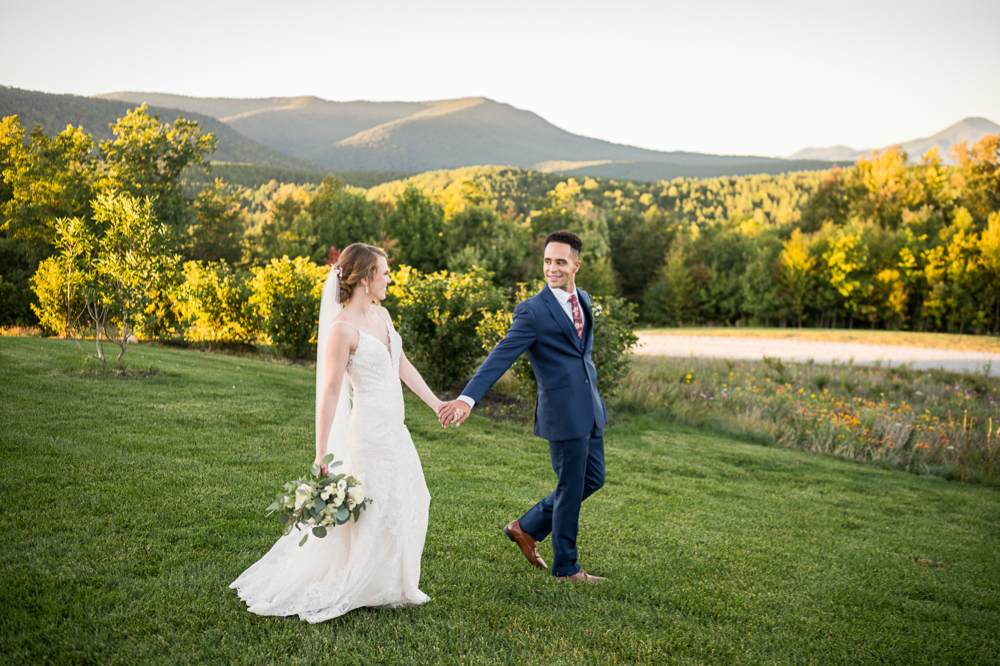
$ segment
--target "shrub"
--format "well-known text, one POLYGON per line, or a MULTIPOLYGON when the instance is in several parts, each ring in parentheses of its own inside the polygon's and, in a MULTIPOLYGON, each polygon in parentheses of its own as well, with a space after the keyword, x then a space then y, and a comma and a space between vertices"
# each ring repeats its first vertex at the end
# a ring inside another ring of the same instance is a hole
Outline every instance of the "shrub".
POLYGON ((37 270, 31 279, 32 288, 37 298, 37 304, 32 302, 31 307, 38 319, 40 327, 49 334, 68 335, 70 322, 79 315, 81 308, 75 297, 72 309, 68 307, 67 274, 64 257, 54 256, 40 262, 37 270))
MULTIPOLYGON (((486 314, 477 329, 477 333, 483 350, 487 353, 491 352, 502 339, 510 328, 512 322, 514 305, 523 301, 537 293, 544 283, 537 280, 532 284, 523 283, 519 284, 513 303, 508 303, 506 307, 502 310, 486 314)), ((526 355, 522 354, 515 362, 511 368, 511 372, 518 383, 517 399, 523 402, 533 402, 537 395, 537 385, 533 371, 526 355)))
POLYGON ((323 286, 329 269, 312 263, 302 256, 291 261, 286 255, 279 259, 273 259, 263 267, 252 269, 249 303, 258 319, 260 331, 264 342, 273 346, 279 354, 289 357, 302 357, 312 350, 317 341, 317 332, 319 309, 323 286))
MULTIPOLYGON (((603 398, 607 399, 615 396, 622 381, 628 373, 631 352, 639 340, 634 333, 636 306, 622 299, 611 297, 593 297, 594 337, 592 356, 597 372, 597 387, 603 398)), ((500 342, 510 327, 513 315, 513 307, 485 317, 478 330, 484 350, 488 353, 500 342)), ((537 393, 537 383, 526 355, 521 355, 511 369, 519 384, 518 399, 533 402, 537 393)), ((538 292, 542 284, 539 280, 532 285, 521 284, 514 303, 518 303, 538 292)))
POLYGON ((449 388, 457 381, 469 378, 477 363, 482 357, 482 345, 477 333, 477 328, 488 313, 494 313, 505 308, 506 300, 504 293, 492 284, 490 273, 476 267, 463 275, 451 274, 445 271, 424 275, 406 265, 393 275, 394 282, 389 289, 392 300, 389 304, 407 349, 407 355, 419 370, 429 385, 440 390, 449 388))
POLYGON ((223 260, 215 263, 188 262, 183 265, 183 281, 176 293, 176 311, 186 340, 198 342, 223 343, 251 343, 259 333, 250 303, 251 290, 245 274, 241 275, 223 260))

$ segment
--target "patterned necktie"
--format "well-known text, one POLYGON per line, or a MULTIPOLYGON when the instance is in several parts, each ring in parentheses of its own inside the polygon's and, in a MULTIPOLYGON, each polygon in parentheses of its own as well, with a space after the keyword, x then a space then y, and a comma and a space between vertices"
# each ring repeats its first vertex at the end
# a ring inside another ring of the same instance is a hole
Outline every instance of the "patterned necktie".
POLYGON ((570 296, 569 301, 571 305, 572 309, 573 322, 579 337, 582 339, 583 335, 584 327, 582 312, 578 300, 577 296, 575 293, 570 296))

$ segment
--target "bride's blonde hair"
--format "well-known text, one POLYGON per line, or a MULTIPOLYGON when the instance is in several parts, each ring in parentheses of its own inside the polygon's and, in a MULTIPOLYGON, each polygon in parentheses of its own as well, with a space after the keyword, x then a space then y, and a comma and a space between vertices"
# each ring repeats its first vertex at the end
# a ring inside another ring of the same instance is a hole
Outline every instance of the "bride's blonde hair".
POLYGON ((340 289, 339 302, 343 304, 349 301, 354 290, 363 279, 370 282, 375 276, 378 269, 378 258, 382 257, 388 259, 387 254, 381 248, 361 243, 355 243, 350 245, 342 251, 334 269, 340 269, 339 278, 339 285, 340 289))

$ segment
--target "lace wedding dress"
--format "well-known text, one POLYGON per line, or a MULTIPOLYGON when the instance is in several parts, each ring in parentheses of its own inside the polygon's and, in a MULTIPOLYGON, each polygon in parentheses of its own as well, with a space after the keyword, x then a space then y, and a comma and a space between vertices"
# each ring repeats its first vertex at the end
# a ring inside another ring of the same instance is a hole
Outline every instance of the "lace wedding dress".
POLYGON ((356 477, 372 503, 361 513, 360 520, 331 528, 323 539, 311 535, 303 547, 298 545, 304 533, 293 529, 230 585, 255 615, 297 616, 311 623, 332 619, 362 606, 393 606, 423 604, 431 599, 418 588, 430 499, 418 455, 404 422, 404 405, 399 373, 401 338, 387 323, 390 346, 359 329, 359 343, 346 368, 353 394, 345 447, 329 451, 345 463, 340 469, 356 477))

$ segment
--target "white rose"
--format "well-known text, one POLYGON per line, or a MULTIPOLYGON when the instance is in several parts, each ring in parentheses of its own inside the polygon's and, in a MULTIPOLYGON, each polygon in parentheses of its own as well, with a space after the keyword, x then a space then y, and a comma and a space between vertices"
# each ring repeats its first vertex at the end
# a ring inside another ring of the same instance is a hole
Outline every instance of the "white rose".
POLYGON ((331 494, 334 492, 332 488, 328 487, 321 493, 321 498, 324 502, 328 500, 331 494))
POLYGON ((360 487, 356 486, 348 490, 348 495, 351 501, 355 504, 359 504, 363 502, 364 498, 364 493, 360 487))
POLYGON ((301 509, 301 508, 312 499, 312 488, 307 484, 302 484, 295 490, 295 510, 301 509))

